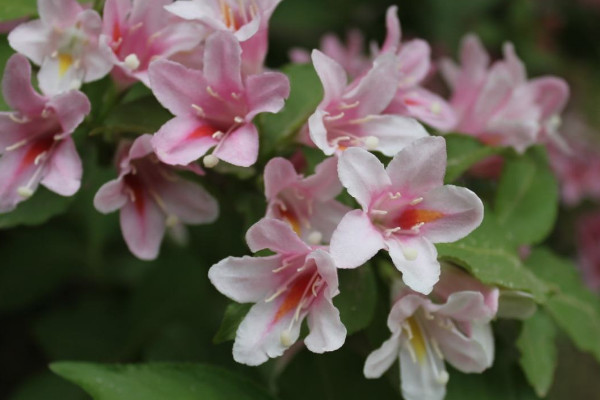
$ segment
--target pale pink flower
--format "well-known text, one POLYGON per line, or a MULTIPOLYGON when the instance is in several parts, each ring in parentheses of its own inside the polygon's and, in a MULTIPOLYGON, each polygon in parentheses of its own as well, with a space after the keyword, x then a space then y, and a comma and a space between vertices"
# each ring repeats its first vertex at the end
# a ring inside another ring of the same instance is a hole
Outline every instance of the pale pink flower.
POLYGON ((199 21, 211 31, 227 31, 233 33, 241 45, 244 69, 245 73, 257 73, 262 71, 265 57, 268 49, 268 24, 270 17, 281 0, 179 0, 165 7, 168 11, 184 19, 199 21))
POLYGON ((578 259, 578 265, 583 275, 586 285, 590 288, 597 291, 600 290, 600 212, 582 215, 577 222, 577 237, 578 259))
MULTIPOLYGON (((218 217, 218 204, 210 194, 198 184, 183 179, 176 174, 177 169, 160 162, 154 154, 151 144, 151 135, 147 134, 139 137, 132 143, 126 143, 121 147, 118 158, 119 177, 102 185, 94 199, 94 204, 97 210, 106 214, 120 209, 120 225, 125 240, 131 252, 140 259, 148 260, 155 259, 158 255, 161 242, 167 228, 174 228, 184 224, 204 224, 213 222, 218 217)), ((186 169, 198 170, 191 166, 186 169)))
POLYGON ((238 303, 255 303, 238 328, 233 349, 234 360, 249 365, 259 365, 273 357, 278 357, 298 339, 302 322, 306 318, 310 332, 303 342, 307 348, 316 354, 335 350, 344 345, 346 330, 340 319, 339 313, 331 299, 339 293, 337 271, 328 253, 322 249, 308 246, 298 237, 287 223, 277 220, 265 218, 249 229, 245 239, 253 252, 265 249, 271 249, 276 255, 264 257, 228 257, 210 268, 209 277, 214 286, 222 293, 238 303))
POLYGON ((153 138, 153 145, 158 156, 164 162, 175 165, 185 165, 205 155, 211 148, 215 147, 208 161, 204 160, 207 166, 214 165, 217 158, 235 165, 247 167, 256 161, 258 153, 258 131, 252 120, 258 114, 264 112, 276 113, 284 106, 284 100, 289 94, 289 81, 285 75, 275 72, 268 72, 247 76, 241 73, 241 49, 233 34, 226 32, 215 32, 207 39, 204 56, 204 71, 192 70, 168 60, 160 60, 153 63, 150 68, 150 78, 152 89, 159 101, 176 116, 160 128, 153 138))
POLYGON ((111 70, 113 63, 110 47, 99 39, 102 27, 102 21, 100 15, 93 10, 86 9, 75 0, 38 0, 38 10, 40 19, 21 24, 9 34, 8 39, 12 48, 28 57, 34 63, 41 66, 38 77, 40 87, 45 94, 55 94, 72 89, 78 89, 82 83, 94 81, 103 77, 111 70))
POLYGON ((6 102, 14 111, 0 112, 0 199, 0 212, 7 212, 15 208, 18 203, 30 197, 35 191, 40 183, 52 191, 63 196, 71 196, 79 190, 82 173, 82 165, 71 135, 90 110, 90 103, 82 92, 72 91, 50 97, 38 95, 31 84, 31 67, 27 59, 21 55, 13 55, 7 62, 2 83, 3 94, 6 102))
POLYGON ((466 236, 481 223, 483 216, 483 206, 481 200, 472 192, 465 188, 443 184, 446 162, 445 140, 440 137, 427 137, 416 141, 397 154, 386 168, 373 154, 358 148, 348 149, 340 155, 338 168, 339 178, 348 191, 361 205, 362 210, 354 210, 346 214, 332 235, 330 252, 338 268, 355 268, 366 262, 382 249, 389 251, 393 263, 403 274, 403 280, 411 289, 427 295, 439 278, 440 268, 434 243, 454 242, 466 236))
POLYGON ((441 65, 443 75, 453 91, 451 103, 458 115, 458 123, 453 130, 472 135, 487 144, 509 146, 521 153, 534 143, 553 141, 561 142, 558 132, 560 116, 569 96, 569 88, 565 81, 557 77, 547 76, 527 80, 525 67, 515 53, 513 45, 507 42, 504 47, 504 59, 490 65, 490 58, 476 35, 469 35, 463 39, 461 47, 461 65, 459 66, 449 60, 444 60, 441 65))
POLYGON ((348 84, 346 72, 336 61, 315 49, 312 54, 313 63, 324 88, 324 97, 317 109, 308 119, 308 128, 311 141, 326 154, 330 155, 350 147, 360 147, 378 151, 391 157, 415 139, 429 135, 427 131, 414 119, 396 115, 383 114, 395 95, 398 83, 398 76, 393 55, 384 55, 374 61, 373 66, 364 76, 348 84))
MULTIPOLYGON (((449 375, 446 370, 444 360, 463 373, 480 373, 492 365, 494 357, 494 342, 490 321, 495 315, 496 309, 491 302, 497 301, 497 289, 490 289, 482 293, 475 287, 471 289, 461 289, 459 285, 450 293, 445 293, 435 301, 407 289, 402 284, 387 321, 392 336, 368 356, 364 368, 364 373, 367 378, 379 378, 398 358, 400 363, 401 392, 405 400, 444 400, 449 375)), ((441 282, 445 279, 443 274, 441 282)))
POLYGON ((341 192, 342 187, 337 175, 337 158, 328 158, 316 167, 315 174, 307 177, 298 174, 290 161, 282 158, 274 158, 268 162, 264 170, 265 192, 268 203, 266 216, 287 222, 292 228, 304 241, 314 245, 329 242, 332 233, 342 218, 350 209, 336 200, 335 197, 341 192))
POLYGON ((122 86, 126 86, 138 80, 149 86, 148 70, 150 62, 157 59, 168 58, 179 52, 188 51, 196 47, 204 37, 203 29, 196 24, 181 19, 164 10, 164 6, 171 4, 171 0, 107 0, 104 6, 103 21, 103 33, 111 48, 116 58, 113 75, 122 86))

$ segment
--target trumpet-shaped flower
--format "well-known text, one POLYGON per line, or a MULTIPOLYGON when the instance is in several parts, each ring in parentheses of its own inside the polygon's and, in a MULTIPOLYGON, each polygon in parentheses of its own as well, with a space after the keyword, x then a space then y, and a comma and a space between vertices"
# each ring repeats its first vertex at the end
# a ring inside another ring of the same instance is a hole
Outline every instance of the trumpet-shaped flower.
MULTIPOLYGON (((390 313, 387 322, 392 335, 382 346, 369 355, 364 366, 364 373, 367 378, 379 378, 398 358, 400 362, 401 388, 403 397, 407 400, 442 400, 445 396, 445 387, 449 377, 444 364, 444 359, 460 371, 467 373, 479 373, 491 366, 494 358, 494 344, 492 331, 489 322, 495 315, 495 309, 490 307, 489 301, 483 293, 476 290, 457 290, 443 297, 442 301, 437 303, 404 287, 398 295, 390 313)), ((497 289, 494 294, 497 300, 497 289)))
POLYGON ((347 85, 347 76, 341 65, 331 58, 315 49, 312 54, 312 59, 324 89, 324 97, 317 109, 308 119, 308 130, 313 143, 326 154, 330 155, 350 147, 360 147, 378 151, 391 157, 414 140, 428 135, 427 131, 414 119, 396 115, 383 114, 395 95, 398 83, 394 55, 384 55, 374 61, 373 67, 362 77, 347 85))
POLYGON ((75 0, 38 0, 38 10, 40 19, 21 24, 10 33, 8 39, 12 48, 25 55, 34 63, 41 66, 38 76, 39 84, 43 92, 50 95, 74 89, 78 89, 82 83, 94 81, 103 77, 113 68, 113 60, 109 46, 99 39, 102 27, 102 21, 100 15, 94 11, 83 7, 75 0))
POLYGON ((15 208, 18 203, 30 197, 35 191, 40 183, 52 191, 63 196, 70 196, 79 190, 82 172, 82 164, 71 137, 72 133, 90 111, 90 103, 82 92, 72 91, 50 97, 42 96, 35 92, 31 84, 31 67, 28 60, 22 55, 13 55, 7 63, 2 82, 3 94, 7 104, 16 111, 0 112, 0 212, 7 212, 15 208))
POLYGON ((178 18, 165 10, 164 6, 170 4, 171 0, 107 0, 104 6, 103 21, 103 32, 116 58, 113 73, 115 77, 123 86, 133 83, 138 80, 149 86, 148 69, 150 62, 158 59, 167 58, 179 52, 192 50, 203 38, 203 28, 195 24, 178 18))
POLYGON ((249 365, 258 365, 273 357, 278 357, 298 339, 302 322, 306 317, 310 332, 304 341, 308 349, 316 353, 337 350, 345 342, 346 330, 340 319, 339 312, 332 303, 332 298, 339 293, 337 271, 328 253, 322 249, 310 247, 301 240, 287 223, 277 220, 265 218, 250 228, 245 238, 252 252, 267 249, 274 251, 276 255, 264 257, 229 257, 212 266, 209 272, 209 279, 219 291, 235 301, 242 303, 255 303, 238 328, 233 349, 234 360, 249 365))
POLYGON ((120 225, 125 240, 131 252, 140 259, 149 260, 157 257, 162 239, 167 227, 173 228, 182 224, 201 224, 213 222, 218 217, 218 205, 215 199, 199 185, 180 178, 173 167, 161 163, 154 154, 151 145, 151 135, 147 134, 139 137, 132 143, 127 143, 121 147, 118 157, 119 177, 103 185, 96 194, 94 201, 95 208, 103 213, 109 213, 120 209, 120 225))
POLYGON ((179 0, 165 7, 168 11, 184 19, 198 21, 211 31, 227 31, 233 33, 241 45, 245 73, 257 73, 262 71, 265 57, 268 49, 268 22, 275 9, 281 0, 179 0))
POLYGON ((263 112, 278 112, 283 106, 284 100, 289 94, 289 82, 286 76, 280 73, 268 72, 247 76, 242 74, 241 65, 241 49, 233 34, 226 32, 215 32, 206 40, 203 71, 192 70, 168 60, 160 60, 153 63, 150 68, 150 78, 152 89, 159 101, 176 116, 160 128, 153 138, 153 145, 158 156, 163 162, 174 165, 185 165, 205 155, 211 148, 215 147, 210 158, 204 161, 207 166, 213 165, 216 160, 220 159, 239 166, 250 166, 256 161, 258 153, 258 132, 252 121, 257 114, 263 112))
POLYGON ((504 60, 498 61, 490 66, 489 57, 478 38, 471 34, 463 39, 461 47, 461 67, 449 60, 444 60, 441 65, 444 76, 453 91, 451 103, 458 115, 458 123, 454 129, 474 136, 487 144, 509 146, 520 152, 535 143, 552 140, 563 143, 558 134, 560 115, 569 97, 569 88, 564 80, 550 76, 536 78, 528 81, 524 65, 515 53, 513 45, 507 42, 504 47, 504 60))
POLYGON ((304 241, 314 245, 329 242, 332 233, 342 218, 350 209, 334 199, 341 192, 342 188, 337 175, 337 160, 333 158, 328 158, 316 167, 315 174, 305 178, 297 174, 291 162, 282 158, 274 158, 267 163, 264 173, 265 185, 265 193, 268 202, 267 217, 282 220, 288 223, 293 229, 304 241))
POLYGON ((439 278, 440 268, 434 243, 453 242, 466 236, 481 223, 483 216, 483 206, 481 200, 472 192, 465 188, 443 184, 446 162, 445 139, 438 137, 427 137, 416 141, 397 154, 385 169, 382 163, 373 155, 362 149, 348 149, 339 156, 338 172, 341 182, 362 207, 362 210, 354 210, 346 214, 332 235, 331 244, 331 254, 339 268, 355 268, 367 261, 381 249, 389 251, 393 263, 403 274, 403 280, 411 289, 427 295, 439 278))

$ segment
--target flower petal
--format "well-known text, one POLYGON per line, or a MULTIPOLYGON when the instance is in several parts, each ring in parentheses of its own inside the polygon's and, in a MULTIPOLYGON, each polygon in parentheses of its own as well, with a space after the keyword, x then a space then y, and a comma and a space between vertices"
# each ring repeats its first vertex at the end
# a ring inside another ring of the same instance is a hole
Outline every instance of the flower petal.
POLYGON ((160 160, 171 165, 186 165, 196 160, 201 157, 212 147, 219 142, 211 136, 215 131, 201 119, 191 116, 185 116, 183 117, 175 117, 162 126, 152 139, 152 144, 155 151, 160 160))
POLYGON ((128 198, 124 191, 122 179, 119 178, 108 182, 101 186, 94 198, 94 207, 100 212, 104 214, 113 212, 124 206, 128 200, 128 198))
POLYGON ((334 157, 329 157, 324 160, 315 167, 315 173, 307 177, 301 182, 301 186, 312 194, 314 198, 322 201, 326 201, 334 198, 342 191, 342 186, 337 173, 337 168, 338 160, 334 157))
POLYGON ((396 268, 402 273, 403 280, 408 287, 415 291, 426 295, 430 293, 439 279, 440 273, 440 265, 437 259, 437 250, 430 241, 419 236, 408 239, 389 238, 386 242, 392 260, 396 268))
POLYGON ((366 360, 363 370, 365 377, 372 379, 381 377, 391 366, 394 362, 394 361, 398 359, 400 346, 403 341, 399 330, 393 332, 392 336, 387 340, 377 349, 370 353, 366 360))
POLYGON ((120 216, 120 222, 122 233, 130 251, 137 257, 144 260, 151 260, 157 258, 161 242, 165 232, 165 219, 161 210, 149 196, 142 192, 135 193, 138 197, 135 202, 128 201, 121 209, 120 216))
POLYGON ((50 190, 62 196, 72 196, 78 191, 81 185, 81 179, 83 171, 82 167, 82 163, 72 138, 68 137, 57 144, 45 166, 45 174, 40 183, 50 190))
POLYGON ((242 82, 241 71, 241 48, 234 35, 228 32, 220 31, 214 33, 206 39, 204 58, 204 75, 208 84, 217 92, 229 94, 242 92, 244 89, 242 82))
POLYGON ((332 235, 330 246, 330 253, 338 268, 354 268, 360 266, 370 259, 381 249, 385 246, 384 241, 381 234, 373 225, 367 214, 360 210, 353 210, 345 215, 332 235))
POLYGON ((256 75, 251 75, 246 80, 246 89, 249 111, 246 117, 246 121, 250 121, 258 114, 263 112, 276 113, 282 109, 285 103, 285 99, 289 97, 290 89, 290 84, 289 80, 284 74, 275 72, 267 72, 256 75))
POLYGON ((400 23, 399 19, 397 15, 398 7, 396 6, 390 6, 386 12, 386 29, 387 31, 385 40, 382 46, 381 52, 384 53, 388 52, 392 53, 396 53, 400 44, 401 36, 401 30, 400 23))
POLYGON ((409 349, 408 344, 402 347, 400 354, 400 371, 402 395, 405 400, 443 400, 445 396, 448 377, 443 360, 434 353, 427 336, 422 335, 426 342, 426 355, 421 362, 413 358, 409 349))
POLYGON ((437 129, 444 131, 449 131, 454 128, 457 122, 457 116, 453 109, 443 98, 432 92, 420 87, 415 87, 405 91, 398 91, 394 100, 386 110, 386 113, 391 113, 409 116, 413 117, 437 129))
POLYGON ((2 81, 2 92, 7 105, 11 108, 29 116, 37 116, 42 112, 46 104, 47 99, 37 93, 32 86, 31 81, 31 65, 25 56, 17 54, 10 57, 6 64, 4 74, 2 81))
POLYGON ((309 222, 312 228, 320 233, 322 236, 321 243, 329 243, 332 235, 344 216, 352 210, 343 204, 335 200, 330 200, 325 202, 314 202, 312 213, 309 222))
POLYGON ((265 167, 264 171, 265 195, 268 201, 272 200, 276 196, 284 189, 298 182, 298 175, 291 162, 281 157, 277 157, 270 160, 265 167))
POLYGON ((243 167, 247 167, 252 165, 257 161, 259 142, 257 127, 251 123, 246 123, 227 135, 213 152, 216 157, 231 164, 243 167))
POLYGON ((41 65, 45 57, 48 57, 48 39, 51 33, 51 28, 46 25, 40 20, 35 20, 22 23, 9 33, 8 38, 9 44, 14 50, 32 60, 35 65, 41 65))
POLYGON ((320 106, 326 107, 331 102, 335 100, 340 99, 346 87, 347 80, 347 76, 342 66, 330 57, 315 49, 312 53, 311 56, 314 66, 323 86, 324 92, 324 96, 320 106))
POLYGON ((341 182, 351 196, 353 196, 364 209, 367 210, 374 196, 378 195, 389 187, 391 183, 390 179, 382 163, 374 155, 363 149, 359 148, 349 148, 342 153, 339 157, 338 168, 338 174, 341 182))
POLYGON ((79 13, 83 10, 81 5, 75 0, 47 0, 43 1, 38 1, 38 12, 42 21, 46 24, 51 26, 56 25, 61 26, 72 21, 75 21, 79 13))
POLYGON ((288 224, 282 221, 269 218, 263 218, 249 228, 246 234, 246 240, 249 247, 252 252, 256 252, 263 249, 268 249, 281 254, 307 253, 310 249, 296 234, 288 224))
POLYGON ((329 156, 335 154, 335 147, 331 146, 328 139, 328 133, 324 123, 324 118, 329 114, 323 110, 318 109, 308 118, 308 125, 310 138, 316 147, 322 150, 325 154, 329 156))
POLYGON ((205 224, 214 222, 219 214, 219 206, 215 198, 197 183, 180 178, 175 181, 167 181, 162 184, 160 194, 169 213, 176 216, 185 224, 205 224))
POLYGON ((432 328, 435 329, 434 335, 446 360, 458 370, 465 373, 481 373, 492 365, 494 357, 494 340, 490 323, 473 323, 471 326, 471 334, 469 338, 455 329, 450 330, 436 326, 432 328))
POLYGON ((305 339, 304 343, 309 350, 315 353, 322 353, 339 349, 344 344, 347 332, 346 327, 342 324, 339 311, 333 304, 330 298, 322 294, 313 302, 307 315, 307 321, 310 332, 305 339))
POLYGON ((397 57, 397 62, 400 66, 400 87, 405 88, 412 87, 418 84, 425 79, 431 68, 430 64, 431 50, 428 43, 420 39, 416 39, 404 43, 401 47, 397 57))
POLYGON ((69 92, 54 96, 48 101, 47 107, 55 112, 61 126, 63 134, 70 134, 82 123, 85 117, 91 111, 91 104, 86 95, 78 91, 69 91, 69 92))
POLYGON ((569 97, 569 85, 562 79, 550 76, 533 79, 526 84, 535 94, 535 102, 542 108, 542 118, 548 118, 562 111, 564 108, 569 97))

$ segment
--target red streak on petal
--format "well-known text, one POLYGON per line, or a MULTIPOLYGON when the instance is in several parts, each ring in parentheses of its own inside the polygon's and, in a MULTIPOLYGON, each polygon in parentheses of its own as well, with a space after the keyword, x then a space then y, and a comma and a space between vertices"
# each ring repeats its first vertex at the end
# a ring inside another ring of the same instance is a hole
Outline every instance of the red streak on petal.
POLYGON ((301 227, 298 219, 294 213, 288 209, 285 210, 280 207, 279 209, 281 214, 282 219, 284 219, 292 228, 296 234, 300 236, 301 234, 301 227))
POLYGON ((46 136, 46 137, 39 139, 32 143, 22 160, 18 168, 18 173, 22 172, 26 168, 32 165, 35 161, 38 156, 44 152, 49 150, 52 145, 54 141, 53 136, 46 136))
POLYGON ((403 229, 410 229, 414 226, 420 223, 426 223, 435 221, 440 218, 444 216, 443 213, 436 211, 432 210, 416 209, 408 209, 402 212, 402 213, 396 220, 396 225, 403 229))
POLYGON ((213 127, 209 125, 200 125, 187 136, 187 139, 193 140, 195 139, 199 139, 212 136, 212 135, 218 130, 213 127))
POLYGON ((405 104, 409 106, 417 106, 423 104, 418 100, 416 99, 406 98, 405 97, 404 102, 405 104))
POLYGON ((274 318, 273 324, 275 323, 291 311, 297 308, 306 290, 307 286, 310 282, 313 274, 304 274, 304 275, 295 280, 292 287, 288 291, 284 300, 281 304, 274 318))
POLYGON ((146 207, 144 195, 144 189, 143 185, 140 180, 133 176, 134 175, 129 174, 124 177, 124 181, 127 186, 133 193, 133 201, 137 211, 139 215, 143 215, 146 207))
POLYGON ((122 35, 119 23, 117 22, 113 25, 112 40, 114 45, 113 47, 113 51, 117 54, 120 50, 122 43, 122 35))

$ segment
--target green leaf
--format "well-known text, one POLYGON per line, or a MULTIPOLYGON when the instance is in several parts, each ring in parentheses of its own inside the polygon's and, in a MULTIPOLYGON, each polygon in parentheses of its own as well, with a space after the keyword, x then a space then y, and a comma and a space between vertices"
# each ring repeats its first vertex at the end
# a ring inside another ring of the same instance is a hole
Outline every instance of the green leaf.
POLYGON ((76 387, 48 371, 31 377, 21 384, 8 398, 8 400, 32 400, 49 399, 72 400, 84 400, 88 398, 86 394, 80 389, 76 387))
POLYGON ((118 133, 133 133, 140 134, 156 132, 165 122, 172 118, 171 114, 152 96, 147 96, 128 102, 119 105, 113 109, 104 122, 104 126, 98 129, 104 129, 118 133))
POLYGON ((498 225, 492 212, 486 208, 485 217, 480 227, 465 238, 453 243, 436 244, 440 258, 464 267, 485 284, 496 285, 515 290, 523 290, 531 293, 538 302, 542 302, 548 289, 546 285, 534 275, 531 271, 524 267, 515 249, 509 242, 503 230, 498 225))
POLYGON ((354 269, 338 270, 340 294, 333 298, 333 302, 340 312, 341 319, 347 330, 349 335, 368 327, 374 315, 377 298, 377 293, 375 277, 371 265, 366 264, 360 268, 354 269))
POLYGON ((0 0, 0 9, 3 11, 0 15, 0 22, 4 21, 8 21, 28 16, 32 16, 37 14, 37 4, 36 0, 21 0, 17 1, 5 0, 0 0))
POLYGON ((542 311, 538 311, 536 314, 524 322, 521 333, 516 344, 521 353, 520 364, 524 372, 527 379, 539 397, 544 397, 548 392, 553 382, 553 378, 557 363, 557 349, 555 344, 556 332, 556 327, 553 321, 542 311))
POLYGON ((318 105, 322 98, 323 94, 322 86, 312 64, 291 64, 282 68, 282 72, 286 74, 290 81, 291 89, 290 96, 287 100, 283 109, 277 114, 264 113, 260 117, 261 136, 262 140, 261 147, 263 151, 272 151, 281 143, 286 140, 291 139, 296 132, 301 128, 318 105))
POLYGON ((66 212, 74 197, 63 197, 51 192, 43 187, 39 187, 34 195, 29 199, 24 201, 18 205, 16 209, 11 212, 0 215, 0 229, 10 228, 21 225, 30 226, 39 225, 45 223, 51 218, 66 212))
POLYGON ((134 365, 107 365, 87 363, 67 362, 58 362, 50 365, 50 369, 57 374, 80 386, 96 400, 163 400, 167 399, 188 400, 208 399, 213 400, 266 400, 271 398, 266 392, 252 382, 243 377, 223 369, 207 365, 195 364, 156 363, 134 365))
POLYGON ((474 137, 460 134, 450 134, 443 136, 446 140, 447 156, 447 163, 445 179, 446 184, 454 181, 472 166, 476 163, 492 155, 497 154, 503 150, 501 147, 492 147, 484 145, 474 137))
POLYGON ((236 339, 235 338, 236 332, 239 325, 249 311, 253 304, 248 304, 230 303, 227 307, 220 327, 213 339, 213 343, 217 344, 236 339))
POLYGON ((576 273, 575 267, 572 262, 561 258, 546 249, 536 249, 527 261, 527 265, 554 290, 544 307, 554 320, 571 339, 580 350, 589 352, 600 361, 600 300, 585 288, 576 273))
POLYGON ((558 184, 548 165, 545 155, 540 153, 544 149, 536 148, 528 152, 526 156, 506 161, 499 185, 495 202, 495 209, 499 226, 510 233, 512 241, 517 244, 535 244, 540 242, 548 236, 554 225, 558 210, 558 184))

